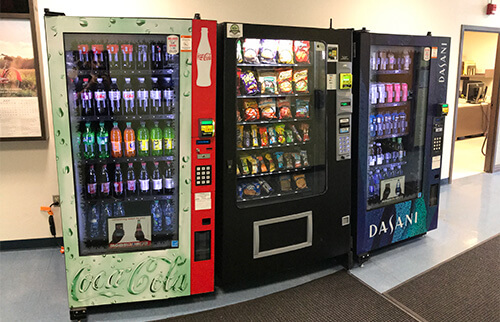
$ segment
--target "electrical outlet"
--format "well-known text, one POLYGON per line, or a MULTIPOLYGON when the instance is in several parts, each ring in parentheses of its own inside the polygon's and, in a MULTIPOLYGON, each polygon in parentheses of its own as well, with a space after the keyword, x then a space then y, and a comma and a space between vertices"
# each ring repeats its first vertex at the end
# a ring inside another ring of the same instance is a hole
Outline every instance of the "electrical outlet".
POLYGON ((53 195, 53 203, 58 203, 60 206, 60 196, 58 195, 53 195))

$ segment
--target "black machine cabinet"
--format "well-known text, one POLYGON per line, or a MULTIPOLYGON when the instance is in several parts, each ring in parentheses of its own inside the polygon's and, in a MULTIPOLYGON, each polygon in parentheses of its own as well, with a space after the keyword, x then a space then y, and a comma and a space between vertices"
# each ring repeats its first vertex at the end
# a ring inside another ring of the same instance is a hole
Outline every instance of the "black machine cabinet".
POLYGON ((218 284, 236 284, 286 270, 302 267, 315 262, 339 256, 349 259, 351 244, 351 172, 352 98, 351 92, 352 74, 352 30, 317 29, 233 23, 221 23, 218 28, 218 112, 217 117, 218 135, 217 139, 218 159, 216 213, 216 272, 218 284))

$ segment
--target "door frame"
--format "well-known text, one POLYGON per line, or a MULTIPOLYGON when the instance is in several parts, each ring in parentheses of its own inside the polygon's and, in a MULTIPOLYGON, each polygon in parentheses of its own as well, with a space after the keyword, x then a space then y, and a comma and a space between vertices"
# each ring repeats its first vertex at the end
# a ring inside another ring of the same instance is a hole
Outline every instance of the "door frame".
POLYGON ((457 75, 455 98, 453 121, 453 130, 451 148, 449 174, 448 179, 448 183, 452 183, 454 157, 456 137, 456 131, 459 95, 460 85, 461 69, 463 50, 464 35, 465 31, 498 33, 497 49, 495 61, 492 98, 491 106, 495 106, 498 108, 490 108, 489 125, 487 136, 487 142, 486 157, 484 167, 484 171, 491 173, 491 172, 500 171, 500 167, 494 168, 495 156, 495 150, 497 138, 498 124, 500 97, 500 91, 498 87, 500 87, 500 28, 468 25, 462 25, 461 30, 457 75))

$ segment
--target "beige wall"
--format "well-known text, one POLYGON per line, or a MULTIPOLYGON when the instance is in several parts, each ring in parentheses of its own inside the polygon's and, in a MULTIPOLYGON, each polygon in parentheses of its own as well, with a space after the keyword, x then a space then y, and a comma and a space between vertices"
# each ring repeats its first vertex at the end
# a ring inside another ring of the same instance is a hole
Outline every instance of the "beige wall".
MULTIPOLYGON (((286 0, 225 1, 187 0, 182 1, 160 0, 109 0, 105 1, 87 0, 84 6, 82 1, 38 0, 39 16, 43 22, 43 8, 63 12, 67 15, 80 16, 184 17, 192 17, 195 12, 201 12, 202 18, 223 21, 318 27, 328 28, 331 17, 336 28, 366 28, 374 32, 425 35, 429 30, 435 35, 452 36, 448 104, 454 101, 461 24, 500 27, 499 15, 487 17, 484 13, 486 1, 454 0, 439 1, 431 0, 416 0, 412 1, 390 0, 355 0, 351 1, 325 0, 310 1, 286 0)), ((50 137, 48 143, 0 143, 0 174, 0 240, 24 239, 50 237, 45 217, 39 211, 39 206, 50 203, 52 194, 58 194, 56 175, 54 145, 51 121, 49 121, 50 137)), ((443 163, 443 178, 448 178, 453 117, 452 113, 448 116, 446 124, 443 163)), ((44 75, 47 75, 45 46, 43 42, 44 75)), ((51 108, 48 102, 48 113, 51 119, 51 108)), ((45 34, 42 26, 41 34, 44 39, 45 34)), ((48 79, 44 78, 48 89, 48 79)), ((59 213, 55 216, 59 223, 59 213)))

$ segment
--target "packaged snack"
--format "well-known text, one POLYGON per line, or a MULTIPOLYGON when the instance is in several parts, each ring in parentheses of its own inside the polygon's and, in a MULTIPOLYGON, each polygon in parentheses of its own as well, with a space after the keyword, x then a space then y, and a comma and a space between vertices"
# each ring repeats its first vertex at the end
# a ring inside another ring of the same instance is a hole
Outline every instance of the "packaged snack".
POLYGON ((241 175, 240 171, 238 166, 236 166, 236 175, 239 176, 241 175))
POLYGON ((273 158, 272 157, 270 153, 266 153, 264 156, 264 158, 267 162, 268 164, 269 172, 274 172, 276 169, 273 158))
POLYGON ((258 133, 258 126, 256 125, 252 125, 251 127, 252 145, 253 147, 257 147, 259 146, 258 133))
POLYGON ((294 41, 294 47, 295 61, 298 63, 310 63, 309 56, 310 46, 310 42, 308 41, 294 41))
POLYGON ((236 111, 236 118, 237 122, 241 122, 242 121, 241 114, 240 110, 238 108, 236 111))
POLYGON ((276 62, 276 56, 278 44, 277 40, 266 39, 262 39, 261 41, 261 45, 259 54, 261 63, 275 64, 276 62))
POLYGON ((299 133, 295 126, 295 125, 291 124, 293 125, 290 125, 290 127, 292 131, 295 136, 295 138, 298 142, 302 142, 302 138, 299 133))
POLYGON ((303 123, 300 125, 300 129, 302 130, 303 137, 303 141, 306 142, 310 140, 309 133, 309 124, 305 123, 303 123))
POLYGON ((283 192, 287 192, 292 191, 291 179, 290 175, 281 175, 279 178, 281 190, 283 192))
POLYGON ((251 135, 249 130, 244 130, 243 133, 243 143, 245 148, 249 148, 251 145, 251 135))
POLYGON ((293 175, 293 178, 295 185, 299 191, 300 190, 306 189, 308 188, 305 175, 303 174, 295 174, 297 175, 293 175))
POLYGON ((296 108, 295 117, 298 118, 309 118, 309 99, 297 99, 296 102, 296 108))
POLYGON ((287 129, 285 130, 286 138, 286 143, 293 143, 294 141, 293 137, 293 133, 291 129, 287 129))
POLYGON ((259 62, 258 53, 260 46, 260 39, 250 39, 248 38, 244 40, 243 47, 243 61, 246 63, 254 64, 258 64, 259 62))
POLYGON ((290 101, 286 98, 278 98, 277 104, 279 111, 279 119, 288 119, 292 118, 291 107, 290 101))
POLYGON ((301 150, 300 153, 300 155, 302 159, 302 163, 304 167, 308 167, 309 165, 307 151, 305 150, 301 150))
POLYGON ((241 63, 243 62, 242 47, 241 40, 237 40, 236 45, 236 55, 237 63, 241 63))
POLYGON ((278 71, 278 75, 277 80, 279 93, 286 94, 292 94, 293 90, 292 86, 293 74, 292 76, 293 70, 290 68, 286 69, 283 69, 278 71))
POLYGON ((243 197, 243 192, 245 184, 244 183, 240 183, 239 185, 238 183, 237 190, 237 197, 240 199, 244 198, 243 197))
POLYGON ((254 121, 259 119, 260 115, 258 105, 256 100, 252 99, 247 99, 246 101, 245 99, 243 103, 244 107, 244 121, 254 121))
POLYGON ((243 148, 243 138, 244 126, 242 125, 238 125, 236 129, 236 142, 237 148, 243 148))
POLYGON ((259 173, 258 160, 253 156, 247 156, 247 161, 250 163, 251 167, 251 172, 252 174, 256 174, 259 173))
POLYGON ((276 118, 276 104, 274 99, 272 98, 267 98, 265 99, 261 99, 259 102, 259 106, 262 119, 265 119, 270 120, 276 118))
POLYGON ((260 196, 260 184, 256 182, 250 182, 243 185, 243 197, 253 197, 260 196))
POLYGON ((247 159, 248 156, 240 156, 241 167, 241 171, 242 175, 246 175, 250 174, 250 170, 248 166, 247 159))
POLYGON ((294 154, 293 152, 294 162, 295 160, 294 167, 297 168, 298 168, 302 167, 301 158, 300 154, 296 152, 294 154))
POLYGON ((278 63, 283 64, 294 64, 293 53, 293 41, 291 40, 278 40, 278 63))
POLYGON ((244 94, 249 95, 254 95, 259 93, 259 91, 258 84, 256 79, 255 72, 250 70, 248 70, 241 73, 240 78, 242 82, 243 86, 243 90, 244 94))
POLYGON ((259 72, 259 81, 261 88, 260 92, 262 93, 260 94, 278 94, 278 90, 276 73, 272 71, 267 71, 269 72, 259 72))
POLYGON ((277 135, 275 130, 273 126, 271 125, 267 128, 269 143, 269 145, 272 145, 277 143, 277 135))
POLYGON ((263 127, 259 127, 259 131, 260 137, 261 146, 267 146, 269 145, 267 129, 265 126, 261 126, 263 127))
POLYGON ((273 188, 271 186, 267 181, 263 179, 259 179, 258 182, 260 184, 261 190, 262 190, 267 194, 269 194, 273 192, 273 188))
POLYGON ((286 165, 286 169, 294 169, 294 158, 292 153, 285 153, 284 156, 285 161, 286 165))
POLYGON ((262 173, 268 172, 267 166, 266 165, 262 156, 258 156, 255 158, 259 161, 260 171, 262 173))
POLYGON ((274 155, 276 159, 277 163, 277 167, 280 171, 281 170, 285 168, 283 152, 275 152, 274 155))
POLYGON ((293 77, 293 79, 295 86, 295 92, 298 93, 307 93, 308 91, 308 70, 306 69, 295 70, 293 77))
POLYGON ((236 71, 237 76, 236 83, 236 87, 237 95, 241 95, 241 78, 242 70, 239 68, 237 68, 236 71))
POLYGON ((277 124, 276 123, 275 128, 277 135, 277 140, 279 144, 283 144, 286 142, 285 135, 285 125, 283 124, 277 124))

